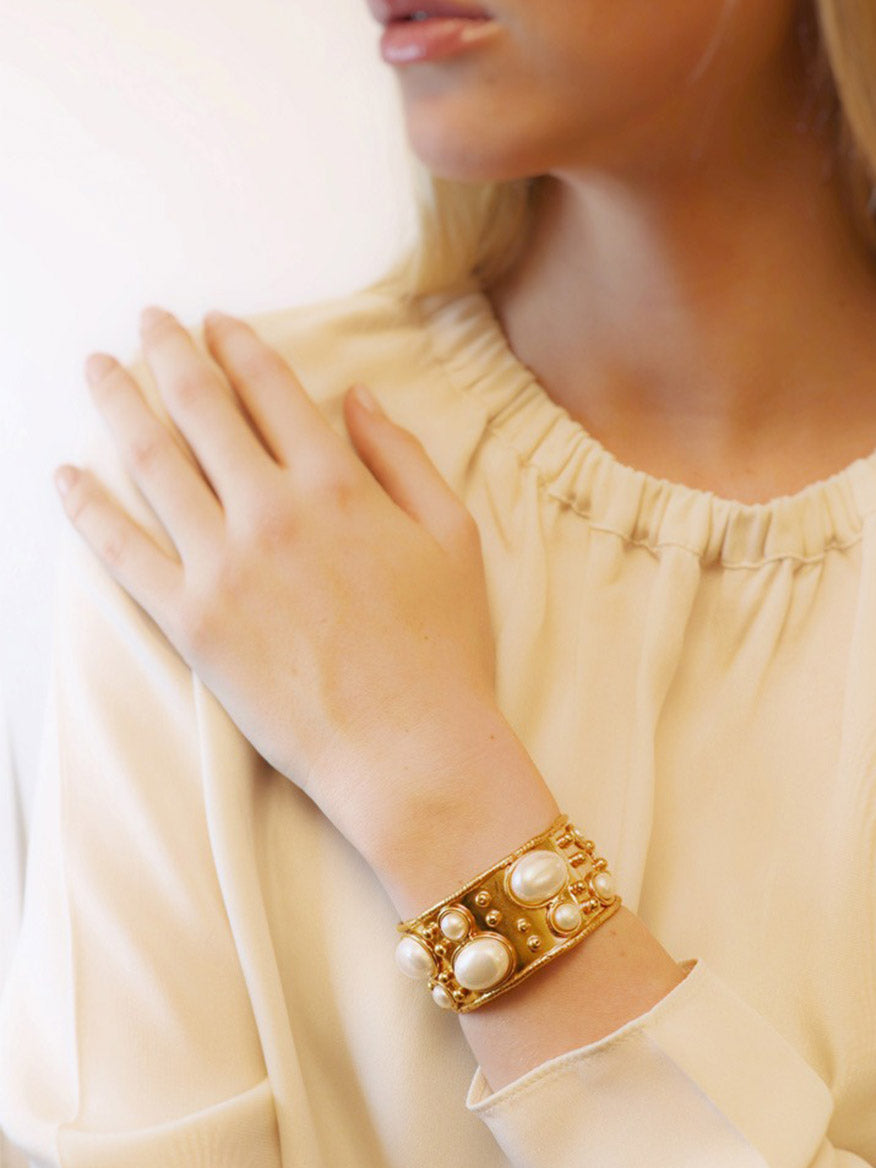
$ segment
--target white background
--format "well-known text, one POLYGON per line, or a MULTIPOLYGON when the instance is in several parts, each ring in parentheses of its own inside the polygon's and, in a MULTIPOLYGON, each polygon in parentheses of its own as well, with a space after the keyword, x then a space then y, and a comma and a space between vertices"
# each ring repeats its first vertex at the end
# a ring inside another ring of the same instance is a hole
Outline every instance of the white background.
POLYGON ((142 306, 156 301, 193 325, 211 306, 245 314, 343 292, 379 274, 396 250, 407 212, 402 132, 393 77, 376 52, 379 30, 362 0, 32 0, 0 0, 0 485, 3 501, 3 551, 0 602, 0 671, 6 682, 14 751, 23 772, 32 769, 35 713, 47 632, 47 601, 53 538, 60 522, 49 474, 56 461, 73 455, 90 410, 81 370, 86 353, 101 348, 129 361, 139 346, 137 318, 142 306))
POLYGON ((0 693, 0 979, 6 966, 16 914, 20 869, 17 798, 26 821, 33 784, 49 654, 53 559, 63 521, 50 476, 57 462, 74 459, 85 428, 94 424, 81 372, 85 355, 100 348, 128 363, 138 350, 137 315, 145 304, 160 303, 193 327, 210 307, 244 315, 343 293, 380 275, 408 237, 412 220, 402 124, 394 76, 378 55, 379 27, 359 0, 0 0, 0 538, 0 693))

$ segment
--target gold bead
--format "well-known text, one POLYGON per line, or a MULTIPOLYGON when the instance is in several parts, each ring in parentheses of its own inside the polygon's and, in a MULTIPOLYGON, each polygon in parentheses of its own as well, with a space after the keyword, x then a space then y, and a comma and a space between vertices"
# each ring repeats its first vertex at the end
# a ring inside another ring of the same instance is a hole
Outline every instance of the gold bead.
POLYGON ((464 1001, 465 997, 465 993, 462 989, 458 989, 453 992, 453 997, 455 1001, 459 1003, 464 1001))
POLYGON ((482 890, 475 896, 475 903, 480 907, 487 907, 491 902, 491 896, 486 890, 482 890))
POLYGON ((487 914, 485 918, 487 924, 492 927, 498 925, 502 918, 502 915, 500 911, 494 909, 487 914))
POLYGON ((588 858, 585 854, 579 853, 572 856, 569 861, 573 867, 579 867, 586 863, 588 858))
POLYGON ((516 923, 516 926, 519 932, 524 934, 529 931, 530 926, 530 922, 525 918, 519 918, 516 923))
POLYGON ((450 974, 447 972, 440 972, 437 979, 440 983, 445 984, 450 981, 450 974))
POLYGON ((527 943, 529 948, 534 951, 539 949, 541 946, 541 941, 539 937, 535 936, 531 936, 527 943))
POLYGON ((571 885, 571 892, 575 895, 579 895, 583 894, 586 890, 586 884, 583 882, 576 882, 571 885))
POLYGON ((446 954, 447 950, 445 944, 437 944, 434 948, 435 954, 442 957, 446 954))

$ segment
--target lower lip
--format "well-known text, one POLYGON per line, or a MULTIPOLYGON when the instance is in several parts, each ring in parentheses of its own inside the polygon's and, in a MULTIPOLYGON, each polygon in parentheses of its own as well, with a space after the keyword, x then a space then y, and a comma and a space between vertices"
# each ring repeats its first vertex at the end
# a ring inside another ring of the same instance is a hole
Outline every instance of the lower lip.
POLYGON ((383 60, 392 65, 408 64, 445 59, 477 48, 492 38, 499 26, 493 19, 432 18, 424 21, 395 21, 387 26, 380 40, 380 49, 383 60))

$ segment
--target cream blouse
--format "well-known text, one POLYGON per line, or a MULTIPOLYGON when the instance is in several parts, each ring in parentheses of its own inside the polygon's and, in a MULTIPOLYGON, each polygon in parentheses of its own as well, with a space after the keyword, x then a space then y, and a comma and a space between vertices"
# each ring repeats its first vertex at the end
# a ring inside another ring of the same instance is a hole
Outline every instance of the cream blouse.
MULTIPOLYGON (((453 1016, 394 965, 397 915, 368 865, 297 787, 267 767, 143 613, 71 535, 59 605, 52 707, 33 826, 23 927, 0 1013, 0 1124, 40 1164, 79 1168, 725 1168, 859 1168, 876 1160, 876 452, 794 495, 748 506, 644 474, 620 463, 555 402, 512 353, 483 293, 473 283, 405 310, 378 290, 248 319, 287 358, 334 428, 343 435, 342 395, 355 380, 367 383, 395 421, 415 432, 480 526, 496 640, 498 701, 559 801, 610 861, 624 900, 690 974, 663 1002, 606 1039, 551 1060, 492 1094, 453 1016)), ((90 460, 128 509, 155 527, 108 440, 100 439, 90 460)), ((141 360, 134 372, 155 393, 141 360)))

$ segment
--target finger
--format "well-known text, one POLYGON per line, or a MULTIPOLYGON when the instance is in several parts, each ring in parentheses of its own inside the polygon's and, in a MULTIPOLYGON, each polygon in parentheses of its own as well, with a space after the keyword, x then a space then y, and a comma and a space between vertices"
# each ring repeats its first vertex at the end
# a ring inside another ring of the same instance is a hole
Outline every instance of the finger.
POLYGON ((365 464, 390 497, 409 515, 424 527, 451 554, 466 553, 479 545, 479 534, 474 519, 437 469, 417 437, 390 420, 368 390, 363 397, 358 385, 344 398, 345 414, 350 435, 365 464))
POLYGON ((245 321, 213 311, 205 317, 205 338, 208 348, 222 368, 273 456, 282 466, 293 467, 303 454, 318 456, 322 449, 347 455, 347 449, 303 387, 294 372, 282 356, 265 343, 245 321))
POLYGON ((67 515, 74 527, 108 571, 131 596, 161 627, 166 628, 168 618, 175 608, 174 599, 178 593, 183 577, 182 566, 168 557, 111 499, 91 473, 64 465, 56 471, 55 480, 67 515))
POLYGON ((93 353, 86 364, 86 374, 93 400, 104 418, 129 471, 185 561, 197 555, 207 539, 215 538, 222 523, 222 512, 216 498, 193 459, 158 419, 146 403, 134 378, 110 355, 93 353))
POLYGON ((219 498, 225 503, 258 490, 257 482, 270 460, 221 377, 195 345, 191 337, 172 315, 160 309, 149 308, 142 315, 143 354, 170 414, 182 433, 219 498))

